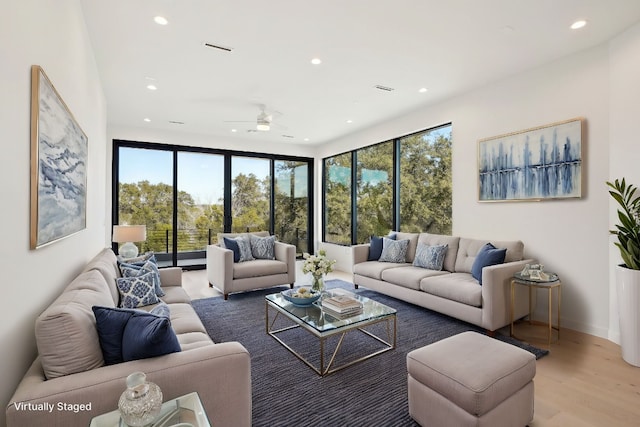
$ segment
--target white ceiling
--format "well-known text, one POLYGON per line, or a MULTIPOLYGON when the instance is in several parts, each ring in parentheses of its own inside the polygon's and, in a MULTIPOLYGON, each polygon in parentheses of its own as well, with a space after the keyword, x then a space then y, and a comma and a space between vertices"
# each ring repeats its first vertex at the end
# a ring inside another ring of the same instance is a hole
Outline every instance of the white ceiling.
POLYGON ((109 125, 165 129, 230 138, 253 138, 257 141, 314 144, 329 141, 389 119, 604 42, 640 20, 640 0, 328 0, 260 0, 81 0, 107 101, 109 125), (274 124, 269 132, 253 132, 260 104, 265 104, 274 124), (587 27, 572 31, 568 26, 577 19, 587 19, 587 27), (204 47, 204 42, 233 49, 232 53, 204 47), (157 14, 166 17, 169 25, 161 26, 152 21, 157 14), (389 93, 375 88, 375 84, 395 88, 389 93), (319 66, 309 63, 316 56, 324 61, 319 66), (158 86, 155 92, 145 88, 150 82, 158 86), (417 92, 422 87, 429 88, 425 94, 417 92), (224 123, 229 120, 249 122, 245 123, 224 123))

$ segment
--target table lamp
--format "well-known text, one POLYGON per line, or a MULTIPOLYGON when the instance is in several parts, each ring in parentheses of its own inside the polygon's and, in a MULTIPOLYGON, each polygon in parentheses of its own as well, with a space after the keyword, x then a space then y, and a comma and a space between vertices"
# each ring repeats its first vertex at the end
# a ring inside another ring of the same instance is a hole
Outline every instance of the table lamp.
POLYGON ((132 242, 141 242, 146 240, 146 225, 115 225, 113 228, 113 234, 112 241, 118 243, 124 243, 118 250, 119 254, 124 258, 133 258, 137 256, 139 252, 138 247, 132 242))

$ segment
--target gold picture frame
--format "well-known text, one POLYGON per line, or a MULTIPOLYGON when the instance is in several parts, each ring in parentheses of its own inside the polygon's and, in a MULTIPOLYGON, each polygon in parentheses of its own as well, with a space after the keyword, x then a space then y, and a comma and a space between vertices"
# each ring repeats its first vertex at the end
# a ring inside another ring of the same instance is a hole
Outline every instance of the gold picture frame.
POLYGON ((57 91, 40 66, 34 64, 31 68, 31 160, 30 183, 30 248, 36 249, 72 235, 86 228, 86 218, 88 139, 57 91))

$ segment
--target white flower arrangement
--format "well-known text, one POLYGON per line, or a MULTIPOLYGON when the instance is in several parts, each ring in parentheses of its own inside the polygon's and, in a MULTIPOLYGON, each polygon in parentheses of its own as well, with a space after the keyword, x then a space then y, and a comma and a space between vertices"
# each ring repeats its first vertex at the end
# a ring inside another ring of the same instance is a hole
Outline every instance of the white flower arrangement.
POLYGON ((319 250, 317 255, 311 255, 308 253, 304 253, 303 256, 304 260, 302 268, 302 272, 306 274, 311 273, 315 277, 323 276, 333 271, 334 265, 336 262, 336 260, 331 260, 326 257, 326 251, 324 249, 319 250))

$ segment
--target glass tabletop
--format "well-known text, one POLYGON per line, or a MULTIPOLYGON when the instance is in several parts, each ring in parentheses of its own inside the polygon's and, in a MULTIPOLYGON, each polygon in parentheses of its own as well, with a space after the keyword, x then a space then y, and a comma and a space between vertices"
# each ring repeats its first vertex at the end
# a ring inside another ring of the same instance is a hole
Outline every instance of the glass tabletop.
POLYGON ((547 276, 544 278, 533 278, 529 275, 523 275, 519 272, 514 274, 513 278, 518 281, 523 282, 539 284, 551 284, 556 282, 560 279, 556 273, 546 272, 543 273, 547 276))
POLYGON ((352 297, 362 303, 363 308, 361 313, 352 316, 341 318, 335 317, 322 309, 320 300, 308 306, 302 307, 294 305, 288 301, 279 293, 272 294, 265 296, 266 300, 282 309, 292 316, 321 333, 334 330, 360 323, 396 314, 396 310, 392 308, 363 296, 340 289, 327 289, 327 295, 322 298, 328 298, 335 295, 347 295, 352 297))

